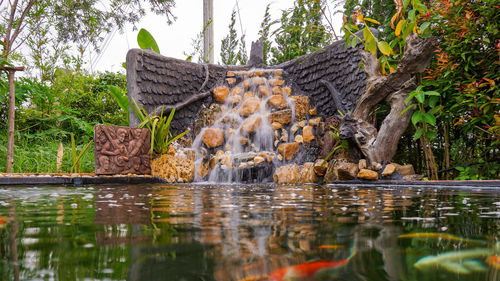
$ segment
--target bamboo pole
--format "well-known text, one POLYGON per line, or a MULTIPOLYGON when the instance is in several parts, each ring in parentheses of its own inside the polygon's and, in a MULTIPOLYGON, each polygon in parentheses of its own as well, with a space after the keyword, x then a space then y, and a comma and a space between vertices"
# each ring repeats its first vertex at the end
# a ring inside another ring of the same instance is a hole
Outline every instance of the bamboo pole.
POLYGON ((15 120, 15 82, 14 77, 16 71, 23 71, 25 67, 14 67, 2 66, 0 70, 4 70, 8 71, 9 91, 9 102, 8 125, 8 140, 7 155, 6 172, 11 174, 12 170, 14 151, 14 142, 15 120))

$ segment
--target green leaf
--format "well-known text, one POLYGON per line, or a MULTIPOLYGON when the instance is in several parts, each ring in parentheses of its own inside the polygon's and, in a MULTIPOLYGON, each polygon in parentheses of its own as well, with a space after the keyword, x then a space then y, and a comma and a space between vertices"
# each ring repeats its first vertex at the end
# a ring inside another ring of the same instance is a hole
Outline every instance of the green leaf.
POLYGON ((415 90, 411 92, 410 93, 408 97, 405 102, 407 104, 419 93, 417 92, 419 91, 415 90))
POLYGON ((422 32, 426 32, 424 31, 430 26, 430 22, 425 22, 421 24, 420 29, 422 32))
POLYGON ((379 41, 378 44, 378 49, 385 55, 390 55, 394 53, 394 52, 387 42, 383 41, 379 41))
POLYGON ((434 96, 432 96, 429 100, 429 107, 434 108, 439 100, 441 98, 434 96))
POLYGON ((355 48, 356 44, 357 46, 358 40, 356 37, 354 37, 351 42, 351 47, 354 48, 355 48))
POLYGON ((108 88, 112 95, 115 99, 119 106, 126 112, 128 112, 130 104, 128 100, 128 96, 122 92, 120 88, 117 87, 112 85, 108 85, 108 88))
POLYGON ((429 96, 441 96, 439 92, 433 91, 427 91, 423 93, 426 95, 429 96))
POLYGON ((160 54, 159 48, 153 36, 146 30, 142 28, 141 29, 137 36, 137 40, 138 44, 141 49, 145 49, 152 48, 156 53, 160 54))
POLYGON ((425 100, 425 97, 424 92, 420 91, 417 91, 417 92, 416 96, 415 96, 418 101, 418 102, 423 104, 425 100))
POLYGON ((412 11, 411 9, 408 13, 408 18, 411 22, 415 22, 415 13, 416 11, 412 9, 412 11))
POLYGON ((428 139, 432 139, 431 140, 436 138, 437 137, 437 133, 435 131, 431 130, 429 130, 429 131, 425 133, 425 135, 428 139))
POLYGON ((436 117, 429 113, 426 113, 422 115, 422 117, 423 121, 434 126, 436 123, 436 117))
POLYGON ((400 115, 402 115, 407 111, 411 109, 413 109, 411 108, 418 106, 415 104, 413 104, 409 106, 400 113, 400 115))
POLYGON ((414 126, 416 126, 417 123, 421 121, 422 121, 423 117, 423 115, 421 111, 415 111, 413 114, 411 119, 414 126))
POLYGON ((422 128, 418 128, 415 133, 413 137, 414 140, 418 140, 422 135, 424 131, 424 129, 422 128))

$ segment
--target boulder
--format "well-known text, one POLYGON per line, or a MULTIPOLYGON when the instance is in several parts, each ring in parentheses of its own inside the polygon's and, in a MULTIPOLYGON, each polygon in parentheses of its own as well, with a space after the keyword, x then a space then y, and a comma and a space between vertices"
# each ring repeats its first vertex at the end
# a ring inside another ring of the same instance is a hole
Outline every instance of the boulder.
POLYGON ((284 109, 286 110, 282 110, 270 113, 268 118, 271 123, 276 122, 280 123, 281 124, 287 124, 291 122, 292 118, 292 110, 290 109, 284 109))
POLYGON ((245 99, 245 100, 241 106, 240 111, 239 109, 239 114, 243 116, 248 116, 257 111, 260 109, 260 104, 261 102, 259 98, 253 97, 255 98, 251 98, 245 99))
POLYGON ((413 168, 412 164, 402 165, 395 164, 396 168, 396 171, 403 177, 413 175, 415 174, 414 168, 413 168))
POLYGON ((273 122, 272 124, 271 122, 271 126, 274 130, 278 130, 282 128, 282 124, 281 124, 277 122, 273 122))
POLYGON ((285 81, 281 79, 270 79, 269 82, 270 85, 275 86, 280 86, 284 85, 285 81))
POLYGON ((226 99, 228 96, 230 92, 229 93, 229 88, 226 86, 221 86, 214 89, 213 92, 214 99, 218 102, 223 103, 225 103, 226 99))
POLYGON ((288 87, 283 87, 282 89, 288 97, 289 96, 290 96, 292 92, 292 89, 291 88, 287 86, 288 87))
POLYGON ((243 94, 243 89, 241 87, 237 86, 232 89, 230 94, 233 96, 241 96, 242 92, 243 94))
POLYGON ((260 98, 261 97, 265 97, 269 96, 271 92, 269 88, 270 87, 268 87, 264 85, 259 85, 261 86, 258 86, 257 92, 260 98))
POLYGON ((235 96, 230 96, 227 100, 229 105, 230 103, 231 105, 240 103, 242 99, 242 97, 238 95, 233 95, 235 96))
POLYGON ((278 148, 278 152, 288 161, 292 160, 294 155, 299 151, 299 143, 294 142, 292 143, 284 143, 279 145, 278 148))
POLYGON ((299 183, 300 179, 299 175, 300 171, 299 172, 299 167, 296 163, 295 164, 283 166, 276 168, 275 173, 274 171, 273 178, 274 182, 281 184, 288 184, 299 183))
POLYGON ((227 77, 231 77, 235 76, 235 72, 232 71, 228 71, 226 74, 227 77))
POLYGON ((314 170, 314 165, 316 165, 312 162, 307 162, 302 165, 299 175, 301 184, 302 183, 316 183, 318 180, 318 178, 314 170))
POLYGON ((321 117, 317 117, 315 118, 311 118, 308 123, 309 125, 314 126, 318 126, 321 121, 322 118, 321 117))
POLYGON ((310 108, 309 96, 292 96, 292 99, 294 99, 295 113, 295 120, 300 121, 305 120, 307 115, 308 115, 310 108))
POLYGON ((245 90, 249 89, 251 85, 251 84, 250 80, 246 79, 243 81, 243 86, 245 90))
POLYGON ((282 95, 273 95, 271 96, 270 96, 267 102, 267 104, 277 109, 282 109, 286 107, 287 105, 286 101, 285 100, 282 95))
POLYGON ((304 142, 310 142, 315 139, 315 137, 313 133, 313 127, 308 125, 303 128, 303 138, 304 142))
POLYGON ((224 141, 224 131, 219 128, 206 128, 202 135, 202 142, 209 148, 213 148, 222 145, 224 141))
POLYGON ((236 79, 234 78, 227 78, 226 80, 229 85, 236 83, 236 79))
POLYGON ((303 143, 304 141, 303 136, 301 135, 296 135, 294 139, 295 142, 299 143, 303 143))
POLYGON ((283 91, 281 87, 277 86, 276 86, 272 88, 272 94, 275 95, 282 95, 283 93, 283 91))
POLYGON ((262 120, 261 116, 257 115, 253 115, 245 119, 242 124, 240 130, 245 133, 248 134, 254 133, 260 126, 262 122, 262 120))
POLYGON ((396 170, 396 166, 393 164, 388 164, 384 169, 382 173, 382 176, 385 177, 390 177, 396 170))
POLYGON ((317 176, 321 176, 321 177, 325 175, 327 170, 328 163, 325 163, 323 166, 323 159, 319 159, 315 162, 314 167, 314 172, 315 172, 317 176))
POLYGON ((256 86, 263 85, 265 84, 267 79, 263 77, 253 77, 251 80, 252 84, 256 86))
POLYGON ((247 93, 246 91, 243 97, 244 100, 254 97, 255 97, 255 94, 252 92, 251 91, 247 91, 247 93))
POLYGON ((372 166, 373 170, 378 171, 382 169, 382 165, 380 163, 374 162, 373 161, 372 166))
POLYGON ((313 108, 309 110, 309 115, 312 116, 317 115, 317 111, 316 107, 313 108))
POLYGON ((253 162, 256 164, 262 163, 262 162, 266 161, 264 157, 259 156, 255 156, 257 157, 254 157, 253 162))
POLYGON ((358 173, 358 167, 359 166, 354 163, 348 162, 338 162, 338 163, 335 168, 338 180, 351 180, 355 179, 358 173))
POLYGON ((373 180, 377 180, 378 178, 378 173, 374 171, 366 169, 361 169, 357 175, 359 179, 373 180))

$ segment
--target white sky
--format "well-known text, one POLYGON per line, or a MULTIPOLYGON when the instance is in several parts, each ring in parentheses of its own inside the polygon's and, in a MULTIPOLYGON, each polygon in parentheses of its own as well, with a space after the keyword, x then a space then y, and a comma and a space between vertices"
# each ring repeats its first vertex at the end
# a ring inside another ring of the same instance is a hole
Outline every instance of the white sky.
MULTIPOLYGON (((183 52, 189 53, 193 50, 192 41, 203 28, 203 0, 177 0, 173 13, 178 19, 171 25, 167 25, 164 17, 151 14, 144 17, 142 21, 137 24, 138 29, 144 28, 150 32, 156 40, 162 55, 182 59, 186 58, 183 52)), ((266 5, 271 2, 270 11, 272 20, 279 20, 281 16, 281 10, 292 8, 294 0, 238 0, 241 16, 241 21, 246 37, 247 52, 250 52, 251 42, 258 38, 258 33, 265 11, 266 5)), ((103 50, 99 60, 91 67, 91 63, 86 64, 88 69, 95 71, 124 71, 121 65, 125 60, 127 51, 132 48, 138 48, 136 37, 139 30, 133 31, 132 26, 128 26, 127 30, 122 33, 116 32, 107 48, 103 50)), ((232 10, 236 8, 236 0, 214 0, 214 49, 215 63, 220 63, 220 41, 227 35, 232 10)), ((240 37, 242 33, 237 16, 236 21, 236 29, 240 37)), ((97 54, 91 53, 90 59, 95 60, 97 54)), ((341 18, 334 21, 341 25, 341 18)))

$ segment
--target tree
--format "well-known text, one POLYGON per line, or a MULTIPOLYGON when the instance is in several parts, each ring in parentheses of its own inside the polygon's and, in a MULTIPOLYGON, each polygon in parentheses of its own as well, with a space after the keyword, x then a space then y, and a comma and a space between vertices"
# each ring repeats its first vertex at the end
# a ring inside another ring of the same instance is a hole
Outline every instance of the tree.
POLYGON ((245 34, 242 35, 238 41, 238 34, 235 27, 236 21, 236 10, 233 9, 231 16, 231 20, 228 28, 229 30, 227 35, 222 39, 221 44, 221 49, 220 53, 221 59, 223 64, 228 65, 246 64, 248 57, 246 49, 245 38, 245 34))
POLYGON ((270 9, 270 5, 269 3, 266 7, 265 13, 263 19, 262 23, 261 21, 260 29, 258 33, 259 37, 259 40, 262 41, 263 45, 263 59, 264 65, 267 65, 269 61, 269 57, 272 43, 271 44, 270 37, 270 29, 273 24, 277 22, 275 21, 271 21, 271 18, 269 10, 270 9))
MULTIPOLYGON (((122 29, 125 23, 129 22, 135 24, 145 13, 142 2, 138 0, 127 1, 117 0, 106 2, 95 0, 86 1, 64 0, 60 1, 50 0, 46 1, 26 0, 17 0, 9 1, 4 5, 4 0, 0 0, 0 35, 3 39, 0 44, 3 48, 0 57, 0 70, 9 70, 9 120, 8 137, 7 172, 9 172, 13 161, 15 104, 14 71, 19 69, 12 68, 11 62, 19 62, 21 57, 16 52, 34 34, 41 34, 45 31, 49 30, 54 32, 58 42, 67 43, 71 42, 77 44, 82 51, 91 43, 98 52, 98 43, 103 35, 115 28, 122 29)), ((174 4, 174 0, 148 0, 152 11, 158 13, 166 13, 167 21, 171 21, 173 17, 170 11, 174 4)), ((41 56, 41 52, 37 54, 41 56)))
POLYGON ((275 46, 271 48, 272 57, 271 64, 278 64, 298 57, 317 50, 329 44, 332 36, 327 32, 325 27, 322 22, 321 1, 315 0, 295 0, 293 8, 282 12, 279 29, 275 31, 275 46))

